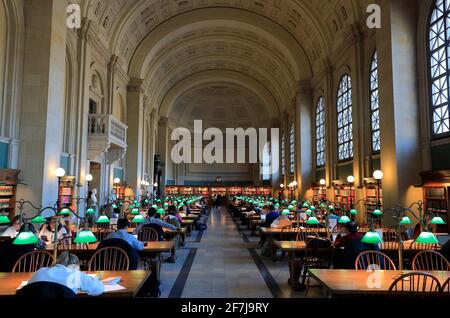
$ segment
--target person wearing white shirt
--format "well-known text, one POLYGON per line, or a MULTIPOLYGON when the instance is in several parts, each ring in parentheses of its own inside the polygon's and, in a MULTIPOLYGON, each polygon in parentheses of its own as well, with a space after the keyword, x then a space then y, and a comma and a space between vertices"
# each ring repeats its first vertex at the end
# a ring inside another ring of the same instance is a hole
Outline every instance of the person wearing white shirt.
MULTIPOLYGON (((52 242, 55 230, 55 224, 54 222, 50 220, 49 222, 43 225, 39 233, 39 237, 41 238, 46 237, 46 241, 48 242, 52 242)), ((59 240, 66 236, 67 236, 67 231, 65 227, 60 223, 58 223, 58 228, 57 239, 59 240)))
POLYGON ((35 272, 31 279, 29 280, 28 284, 39 282, 51 282, 66 286, 75 293, 78 293, 79 291, 87 293, 88 295, 95 296, 103 294, 105 290, 104 283, 101 281, 80 271, 79 266, 79 260, 77 256, 66 251, 64 251, 58 258, 55 266, 42 268, 35 272))
POLYGON ((20 216, 18 215, 16 216, 15 216, 9 227, 5 230, 1 236, 15 238, 18 234, 20 227, 20 216))

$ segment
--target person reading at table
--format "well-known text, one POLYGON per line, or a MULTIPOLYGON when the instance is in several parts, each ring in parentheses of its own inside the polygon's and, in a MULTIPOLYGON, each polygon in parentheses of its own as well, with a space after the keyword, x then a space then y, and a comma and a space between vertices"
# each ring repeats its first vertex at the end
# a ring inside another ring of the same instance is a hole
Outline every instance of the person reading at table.
MULTIPOLYGON (((41 228, 39 235, 40 238, 47 242, 52 242, 53 240, 54 235, 55 231, 55 222, 53 222, 50 218, 41 228)), ((60 222, 58 222, 57 231, 57 239, 59 240, 66 236, 67 236, 67 231, 64 225, 60 222)))
POLYGON ((292 221, 290 219, 291 214, 289 211, 285 210, 284 210, 279 217, 274 220, 273 221, 270 226, 272 228, 282 228, 287 227, 292 225, 292 221))
POLYGON ((181 217, 177 212, 176 208, 174 209, 169 209, 168 214, 163 220, 166 222, 171 224, 177 227, 177 228, 181 227, 182 218, 181 217), (178 218, 177 216, 178 214, 178 218))
POLYGON ((171 230, 175 230, 179 229, 175 226, 155 217, 157 213, 156 209, 151 207, 148 211, 148 216, 145 221, 145 222, 140 223, 140 225, 134 230, 133 234, 137 235, 144 226, 148 224, 155 224, 163 228, 166 228, 171 230))
POLYGON ((6 237, 15 238, 18 234, 20 227, 21 219, 20 215, 16 215, 13 219, 9 227, 5 230, 1 236, 6 237))
POLYGON ((105 289, 103 282, 80 271, 80 262, 77 256, 66 251, 65 251, 57 258, 55 266, 49 267, 44 267, 35 272, 35 273, 29 281, 28 284, 39 282, 50 282, 63 285, 71 289, 75 294, 79 291, 84 292, 92 296, 97 296, 103 294, 105 289))
POLYGON ((280 213, 276 211, 275 212, 275 208, 273 205, 269 205, 269 212, 266 216, 264 226, 265 227, 267 228, 271 226, 272 222, 280 216, 280 213))
POLYGON ((112 239, 119 239, 123 240, 128 243, 131 247, 138 251, 140 251, 144 249, 144 243, 140 241, 133 235, 128 233, 129 222, 126 218, 122 218, 118 220, 117 227, 117 231, 112 233, 107 236, 105 240, 112 239))

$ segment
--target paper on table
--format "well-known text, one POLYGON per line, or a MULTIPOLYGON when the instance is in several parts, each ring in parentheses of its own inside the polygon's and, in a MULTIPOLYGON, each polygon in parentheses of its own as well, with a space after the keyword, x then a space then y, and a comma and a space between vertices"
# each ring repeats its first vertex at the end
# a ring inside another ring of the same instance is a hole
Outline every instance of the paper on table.
POLYGON ((110 292, 126 289, 126 288, 122 286, 117 284, 115 285, 106 285, 105 283, 104 287, 105 293, 110 292))
POLYGON ((22 281, 18 287, 17 286, 17 290, 21 289, 22 288, 28 284, 28 281, 22 281))

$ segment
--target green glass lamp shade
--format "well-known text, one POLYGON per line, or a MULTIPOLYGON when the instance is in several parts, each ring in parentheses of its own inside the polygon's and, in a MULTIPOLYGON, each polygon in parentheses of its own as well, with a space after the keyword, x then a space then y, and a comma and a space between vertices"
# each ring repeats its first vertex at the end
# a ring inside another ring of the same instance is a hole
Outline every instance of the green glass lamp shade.
POLYGON ((288 209, 284 209, 281 214, 284 215, 290 215, 291 214, 289 210, 288 209))
POLYGON ((164 203, 164 207, 168 207, 169 204, 168 203, 164 203))
POLYGON ((46 223, 46 219, 43 216, 39 215, 35 217, 31 220, 31 223, 36 224, 41 224, 46 223))
POLYGON ((147 200, 146 198, 144 201, 145 204, 148 204, 149 202, 148 198, 147 200))
POLYGON ((158 214, 165 214, 165 210, 161 208, 160 207, 157 211, 158 214))
POLYGON ((378 232, 374 231, 368 231, 361 240, 361 242, 369 244, 375 244, 382 243, 382 240, 378 232))
POLYGON ((132 220, 131 222, 134 223, 141 223, 145 221, 145 219, 143 215, 136 215, 132 220))
POLYGON ((157 209, 158 208, 157 205, 153 204, 155 205, 152 205, 152 208, 157 209))
POLYGON ((161 200, 159 199, 156 200, 157 203, 161 203, 161 200))
POLYGON ((74 239, 74 243, 93 243, 97 241, 97 239, 93 233, 89 230, 81 230, 78 234, 76 238, 74 239))
POLYGON ((102 215, 98 218, 97 223, 108 223, 110 222, 109 218, 105 215, 102 215))
POLYGON ((5 224, 10 223, 10 221, 8 217, 9 216, 4 215, 0 215, 0 224, 5 224))
POLYGON ((334 206, 333 205, 329 205, 328 208, 328 210, 334 210, 334 206))
POLYGON ((320 205, 320 208, 325 208, 326 206, 326 204, 322 202, 320 205))
POLYGON ((179 207, 183 207, 186 206, 182 203, 180 203, 179 207))
POLYGON ((302 206, 304 208, 309 208, 309 203, 308 202, 304 202, 302 206))
POLYGON ((349 222, 351 221, 349 217, 344 215, 343 217, 342 215, 338 221, 338 223, 344 224, 349 222))
POLYGON ((289 205, 288 208, 289 212, 290 211, 294 210, 294 206, 293 205, 289 205))
POLYGON ((308 208, 312 211, 315 211, 316 210, 315 206, 311 206, 308 208))
POLYGON ((88 215, 91 215, 95 213, 94 209, 90 208, 89 207, 86 211, 87 216, 88 215))
POLYGON ((417 243, 430 244, 438 244, 439 242, 435 235, 432 232, 424 231, 417 237, 416 241, 417 243))
POLYGON ((113 209, 117 209, 117 205, 115 204, 112 205, 113 209))
POLYGON ((296 205, 297 203, 296 199, 295 201, 294 199, 291 203, 292 205, 296 205))
POLYGON ((139 204, 138 202, 135 206, 138 208, 142 207, 141 206, 140 202, 139 204))
POLYGON ((380 209, 376 209, 371 213, 374 215, 379 216, 383 214, 381 210, 380 209))
POLYGON ((308 215, 312 215, 312 211, 313 210, 310 209, 306 210, 305 214, 306 213, 308 215))
POLYGON ((349 212, 349 214, 353 215, 357 215, 358 213, 359 212, 355 209, 351 209, 349 212))
POLYGON ((433 224, 437 224, 439 225, 446 224, 444 220, 440 217, 433 217, 430 223, 433 224))
POLYGON ((316 225, 320 224, 320 223, 317 218, 313 216, 314 217, 309 217, 306 223, 306 224, 311 225, 316 225))
POLYGON ((401 225, 410 225, 412 223, 410 218, 408 216, 404 216, 400 222, 401 225))
POLYGON ((273 202, 278 203, 280 201, 277 199, 273 202))
POLYGON ((13 244, 16 245, 22 245, 35 244, 38 242, 38 238, 35 234, 30 231, 25 231, 27 232, 22 232, 14 239, 13 244))
POLYGON ((131 210, 131 214, 135 215, 139 214, 139 209, 138 208, 134 208, 131 210))
POLYGON ((60 213, 60 215, 67 215, 65 216, 70 215, 70 210, 67 208, 63 208, 60 213))

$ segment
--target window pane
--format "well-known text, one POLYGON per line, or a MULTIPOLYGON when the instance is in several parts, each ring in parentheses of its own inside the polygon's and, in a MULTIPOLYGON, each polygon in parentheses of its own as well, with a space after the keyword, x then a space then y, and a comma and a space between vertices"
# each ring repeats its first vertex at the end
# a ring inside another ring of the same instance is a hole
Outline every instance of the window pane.
POLYGON ((378 67, 377 52, 374 52, 371 63, 370 80, 370 95, 371 117, 371 131, 372 141, 372 152, 376 152, 380 151, 380 127, 379 110, 378 87, 378 67))
POLYGON ((351 81, 350 77, 348 75, 344 75, 341 80, 338 91, 337 102, 337 123, 338 131, 337 135, 338 145, 338 160, 347 160, 353 158, 353 144, 352 111, 352 104, 351 81))
POLYGON ((295 133, 294 124, 291 125, 290 136, 290 172, 291 174, 294 173, 295 169, 295 133))
POLYGON ((325 149, 326 145, 325 140, 325 119, 324 102, 323 97, 320 97, 317 103, 316 108, 315 126, 316 130, 316 167, 323 167, 325 164, 325 149))

